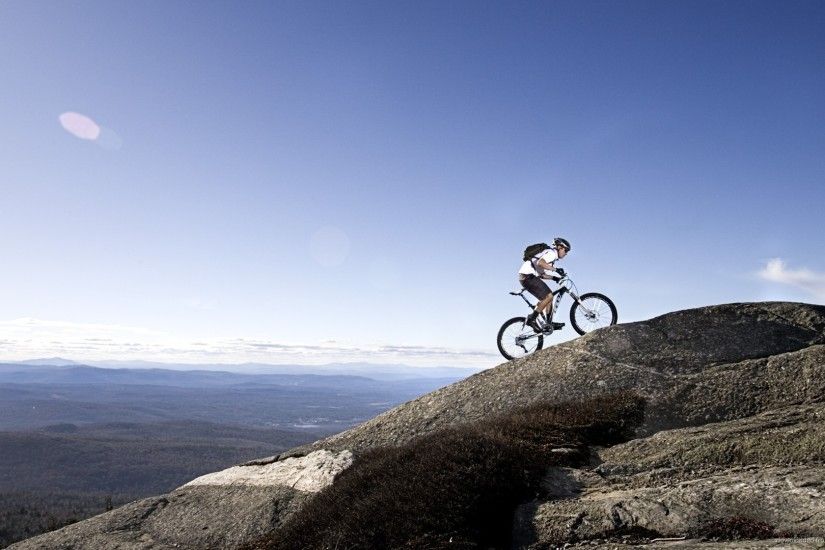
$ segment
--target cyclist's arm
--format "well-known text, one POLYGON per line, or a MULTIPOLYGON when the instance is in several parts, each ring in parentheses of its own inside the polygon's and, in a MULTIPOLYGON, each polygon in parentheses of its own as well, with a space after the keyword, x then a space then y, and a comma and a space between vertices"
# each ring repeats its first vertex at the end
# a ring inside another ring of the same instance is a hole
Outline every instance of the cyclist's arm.
POLYGON ((548 279, 557 280, 561 277, 555 272, 554 262, 548 262, 543 259, 539 259, 536 263, 544 272, 541 278, 548 279))

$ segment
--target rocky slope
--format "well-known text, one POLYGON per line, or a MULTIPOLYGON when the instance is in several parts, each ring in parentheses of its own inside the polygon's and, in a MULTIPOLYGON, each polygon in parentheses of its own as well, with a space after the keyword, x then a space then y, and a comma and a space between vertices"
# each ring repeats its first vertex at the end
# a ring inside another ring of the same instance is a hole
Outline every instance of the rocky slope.
MULTIPOLYGON (((12 548, 236 548, 277 527, 365 449, 408 442, 421 435, 540 402, 562 402, 629 388, 648 400, 644 422, 633 441, 598 451, 592 468, 548 471, 543 494, 516 510, 513 536, 519 547, 544 548, 589 541, 615 545, 637 538, 697 537, 715 521, 745 516, 774 530, 776 546, 817 547, 825 530, 825 504, 821 504, 825 469, 821 400, 825 389, 825 306, 788 303, 750 303, 721 305, 677 312, 642 322, 617 325, 484 372, 400 406, 346 432, 291 451, 198 479, 167 495, 141 501, 17 545, 12 548)), ((775 543, 761 542, 749 547, 765 547, 775 543)))
POLYGON ((743 419, 661 432, 651 437, 635 440, 599 451, 598 467, 588 470, 557 468, 549 470, 544 481, 547 492, 543 498, 523 505, 517 512, 515 537, 520 547, 540 548, 578 541, 612 537, 619 533, 648 531, 656 539, 700 535, 708 530, 709 523, 720 518, 744 517, 768 525, 784 537, 815 538, 825 533, 825 430, 825 403, 784 407, 743 419))

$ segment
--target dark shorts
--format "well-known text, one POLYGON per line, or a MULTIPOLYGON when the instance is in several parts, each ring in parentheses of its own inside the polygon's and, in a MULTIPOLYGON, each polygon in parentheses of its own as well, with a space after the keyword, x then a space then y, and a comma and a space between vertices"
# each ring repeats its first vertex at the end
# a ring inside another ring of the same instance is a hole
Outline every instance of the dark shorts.
POLYGON ((542 279, 533 275, 530 275, 518 278, 522 287, 539 300, 542 300, 550 294, 550 289, 542 279))

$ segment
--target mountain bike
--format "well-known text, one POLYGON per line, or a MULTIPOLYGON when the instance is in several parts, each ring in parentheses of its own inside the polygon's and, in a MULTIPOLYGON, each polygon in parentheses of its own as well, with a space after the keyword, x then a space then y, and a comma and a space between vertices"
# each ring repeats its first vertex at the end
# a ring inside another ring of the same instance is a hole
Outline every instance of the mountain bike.
MULTIPOLYGON (((551 293, 554 295, 552 312, 559 312, 559 304, 564 294, 569 294, 574 301, 570 310, 570 323, 578 334, 583 335, 599 328, 616 324, 618 315, 616 307, 610 298, 600 293, 586 293, 580 295, 573 281, 565 274, 558 282, 559 288, 551 293)), ((525 356, 542 349, 545 336, 553 333, 552 319, 544 319, 544 315, 539 315, 537 322, 542 330, 538 332, 526 324, 526 317, 515 317, 506 321, 500 328, 497 338, 498 349, 506 359, 511 360, 525 356)), ((532 311, 536 306, 525 296, 526 288, 518 292, 509 292, 510 295, 521 297, 532 311)))

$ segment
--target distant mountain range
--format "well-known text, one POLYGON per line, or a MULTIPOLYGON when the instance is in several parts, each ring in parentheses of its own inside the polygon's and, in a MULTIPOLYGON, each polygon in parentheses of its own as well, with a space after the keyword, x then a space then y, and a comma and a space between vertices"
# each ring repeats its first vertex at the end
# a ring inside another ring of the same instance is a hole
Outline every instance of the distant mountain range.
POLYGON ((155 422, 181 419, 266 427, 296 426, 318 428, 334 432, 369 418, 392 406, 444 386, 475 373, 469 369, 417 369, 402 366, 393 372, 386 366, 380 366, 383 372, 371 371, 365 365, 323 366, 319 369, 324 374, 308 373, 293 366, 281 366, 282 372, 254 374, 213 370, 176 370, 165 368, 125 368, 107 368, 79 364, 49 365, 39 361, 26 364, 0 362, 0 430, 31 429, 58 423, 74 423, 80 425, 110 421, 155 422))
MULTIPOLYGON (((375 380, 441 379, 461 379, 484 369, 461 367, 415 367, 402 364, 338 363, 315 365, 248 363, 236 364, 200 364, 170 363, 143 361, 122 361, 116 360, 79 362, 72 360, 55 357, 20 361, 0 361, 0 373, 10 372, 9 367, 20 372, 19 366, 42 367, 95 367, 99 369, 123 369, 131 371, 181 371, 201 373, 201 377, 210 377, 206 373, 220 372, 227 375, 305 375, 366 377, 375 380)), ((128 378, 124 375, 109 373, 113 376, 121 376, 120 380, 128 378)), ((258 379, 254 382, 263 382, 263 379, 258 379)), ((146 372, 132 374, 141 375, 146 372)))
POLYGON ((79 364, 77 362, 57 357, 52 358, 34 359, 14 362, 18 364, 40 366, 62 366, 75 365, 79 364))

